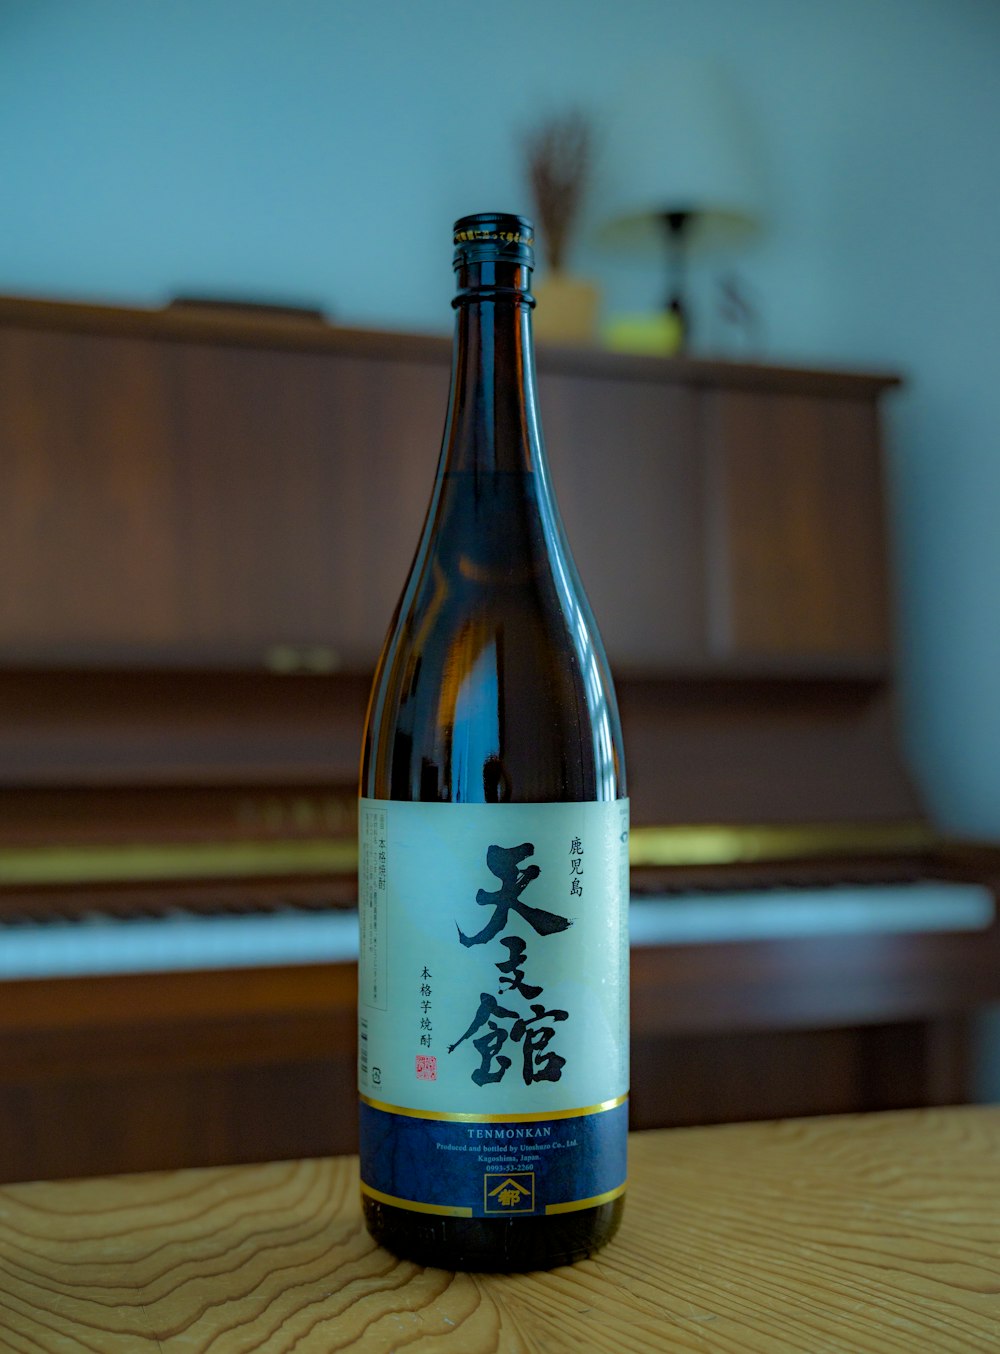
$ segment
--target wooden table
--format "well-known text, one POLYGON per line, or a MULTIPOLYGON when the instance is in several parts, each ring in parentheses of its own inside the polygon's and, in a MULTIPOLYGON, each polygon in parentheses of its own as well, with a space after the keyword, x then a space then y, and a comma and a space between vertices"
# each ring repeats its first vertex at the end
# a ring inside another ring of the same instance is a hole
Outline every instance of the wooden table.
POLYGON ((654 1351, 838 1351, 913 1354, 1000 1350, 1000 1108, 962 1108, 645 1133, 632 1138, 630 1200, 621 1234, 599 1257, 572 1268, 517 1276, 456 1275, 397 1261, 370 1241, 359 1218, 356 1160, 345 1158, 10 1186, 0 1190, 0 1347, 3 1351, 192 1354, 329 1354, 335 1350, 527 1354, 654 1351))

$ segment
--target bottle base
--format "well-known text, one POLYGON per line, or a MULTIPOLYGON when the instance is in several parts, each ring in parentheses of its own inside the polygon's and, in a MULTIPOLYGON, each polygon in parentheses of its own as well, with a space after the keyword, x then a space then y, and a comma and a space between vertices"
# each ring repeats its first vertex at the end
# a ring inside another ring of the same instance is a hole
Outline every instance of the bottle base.
POLYGON ((522 1272, 552 1268, 573 1263, 591 1256, 609 1242, 619 1227, 624 1207, 624 1195, 604 1204, 574 1212, 543 1217, 490 1219, 458 1218, 421 1213, 388 1205, 362 1194, 365 1222, 372 1237, 396 1256, 426 1266, 456 1271, 485 1272, 522 1272))

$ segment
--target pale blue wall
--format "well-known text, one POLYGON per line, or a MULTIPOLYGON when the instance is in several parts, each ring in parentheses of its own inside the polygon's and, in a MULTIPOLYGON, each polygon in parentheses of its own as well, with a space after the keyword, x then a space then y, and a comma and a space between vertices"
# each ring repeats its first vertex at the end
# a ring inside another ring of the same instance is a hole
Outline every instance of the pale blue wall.
MULTIPOLYGON (((539 0, 487 5, 455 0, 326 0, 0 0, 0 291, 156 303, 179 290, 320 301, 345 323, 442 329, 450 325, 447 231, 454 214, 486 207, 526 208, 514 133, 539 112, 574 102, 603 109, 630 70, 662 55, 717 57, 736 82, 766 154, 773 229, 746 261, 745 273, 764 302, 770 357, 903 368, 911 384, 892 407, 893 495, 900 577, 901 645, 907 743, 935 810, 950 827, 1000 836, 1000 391, 996 337, 1000 296, 1000 7, 991 0, 539 0)), ((603 278, 610 308, 644 308, 663 281, 584 244, 575 261, 603 278)))

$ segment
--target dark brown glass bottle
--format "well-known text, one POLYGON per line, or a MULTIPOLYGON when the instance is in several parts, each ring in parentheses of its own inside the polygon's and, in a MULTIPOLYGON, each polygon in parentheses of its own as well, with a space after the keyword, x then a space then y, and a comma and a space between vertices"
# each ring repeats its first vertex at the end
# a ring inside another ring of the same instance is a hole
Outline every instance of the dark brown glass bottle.
POLYGON ((363 1207, 372 1236, 398 1255, 450 1269, 523 1270, 573 1262, 602 1246, 617 1229, 623 1204, 627 1102, 627 799, 618 712, 604 652, 564 537, 549 480, 537 409, 531 327, 532 226, 524 217, 488 212, 455 223, 456 331, 451 388, 441 457, 421 540, 380 660, 370 700, 361 771, 360 909, 362 930, 359 1067, 363 1207))

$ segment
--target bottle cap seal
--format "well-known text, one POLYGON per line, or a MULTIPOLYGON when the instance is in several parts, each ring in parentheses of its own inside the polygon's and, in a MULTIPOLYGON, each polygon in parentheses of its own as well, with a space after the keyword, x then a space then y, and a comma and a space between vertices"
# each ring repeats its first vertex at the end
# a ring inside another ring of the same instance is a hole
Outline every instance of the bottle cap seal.
POLYGON ((530 268, 534 268, 534 224, 525 217, 510 213, 484 212, 460 218, 454 225, 455 267, 488 261, 501 261, 521 264, 530 268))

